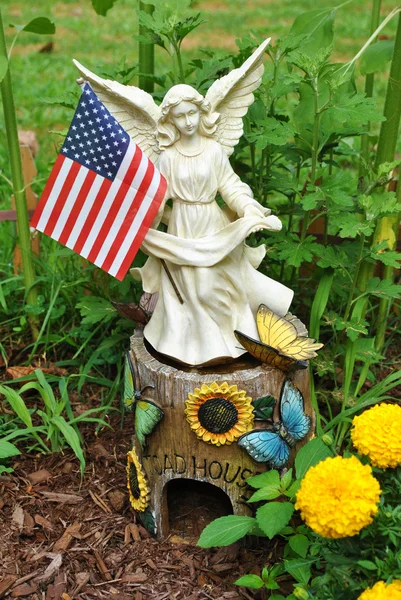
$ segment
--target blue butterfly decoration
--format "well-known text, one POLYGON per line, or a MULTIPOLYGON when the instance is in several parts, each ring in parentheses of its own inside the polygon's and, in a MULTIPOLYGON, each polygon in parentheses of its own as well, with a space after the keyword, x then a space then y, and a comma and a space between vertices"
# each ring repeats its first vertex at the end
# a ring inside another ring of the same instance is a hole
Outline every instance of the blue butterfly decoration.
POLYGON ((309 416, 304 413, 304 400, 301 392, 287 378, 283 384, 280 395, 279 406, 280 416, 280 420, 273 422, 272 429, 257 429, 242 435, 238 440, 239 446, 245 449, 255 461, 269 463, 274 468, 281 468, 285 466, 290 456, 290 450, 295 444, 306 436, 310 428, 311 420, 309 416))

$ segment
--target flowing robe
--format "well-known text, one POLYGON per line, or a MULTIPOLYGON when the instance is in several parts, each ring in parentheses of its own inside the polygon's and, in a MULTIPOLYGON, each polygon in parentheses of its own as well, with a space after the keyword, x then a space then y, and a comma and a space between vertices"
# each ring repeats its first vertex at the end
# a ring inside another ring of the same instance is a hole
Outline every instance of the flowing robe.
POLYGON ((161 153, 158 168, 167 179, 168 189, 155 224, 160 220, 166 201, 172 198, 173 206, 169 216, 167 233, 150 229, 141 248, 150 257, 142 269, 131 269, 132 277, 142 281, 144 291, 159 294, 155 310, 144 331, 145 338, 159 352, 188 365, 202 365, 224 362, 246 353, 233 334, 236 329, 258 340, 255 317, 260 302, 267 305, 276 313, 283 316, 287 313, 294 292, 281 284, 263 275, 256 270, 265 254, 265 247, 252 248, 245 245, 245 239, 255 228, 267 226, 263 218, 270 212, 253 199, 251 190, 234 172, 221 145, 209 138, 202 137, 200 147, 193 152, 183 151, 178 142, 161 153), (232 222, 215 200, 218 191, 228 207, 240 218, 232 222), (182 305, 160 260, 164 260, 183 300, 182 305), (260 216, 244 216, 249 206, 256 206, 260 211, 260 216))

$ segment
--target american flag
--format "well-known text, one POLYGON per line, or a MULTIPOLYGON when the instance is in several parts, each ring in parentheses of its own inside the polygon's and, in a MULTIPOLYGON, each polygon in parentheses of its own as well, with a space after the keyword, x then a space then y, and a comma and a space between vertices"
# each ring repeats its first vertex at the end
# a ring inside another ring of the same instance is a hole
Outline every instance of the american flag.
POLYGON ((31 222, 31 226, 63 244, 120 280, 124 278, 156 214, 165 194, 167 184, 165 179, 100 101, 88 83, 85 83, 78 106, 66 138, 31 222))

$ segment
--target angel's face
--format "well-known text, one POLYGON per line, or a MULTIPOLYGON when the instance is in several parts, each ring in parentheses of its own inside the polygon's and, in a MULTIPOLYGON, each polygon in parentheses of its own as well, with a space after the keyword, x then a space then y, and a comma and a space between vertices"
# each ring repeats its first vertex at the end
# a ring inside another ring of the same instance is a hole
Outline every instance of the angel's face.
POLYGON ((197 105, 188 101, 181 101, 178 105, 174 106, 170 111, 171 120, 182 136, 191 137, 195 134, 198 129, 200 120, 200 111, 197 105))

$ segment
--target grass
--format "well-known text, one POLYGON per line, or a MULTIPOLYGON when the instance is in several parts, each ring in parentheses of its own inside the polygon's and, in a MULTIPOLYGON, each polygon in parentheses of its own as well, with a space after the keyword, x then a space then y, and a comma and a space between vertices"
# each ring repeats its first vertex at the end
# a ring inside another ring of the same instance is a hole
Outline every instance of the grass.
MULTIPOLYGON (((66 129, 71 115, 70 110, 45 103, 45 99, 65 95, 76 90, 75 80, 78 75, 70 59, 76 58, 98 73, 113 72, 116 64, 125 63, 131 65, 137 61, 137 43, 131 38, 137 31, 136 0, 119 0, 106 17, 97 16, 88 0, 79 3, 68 0, 59 3, 48 0, 31 3, 2 0, 3 22, 20 24, 40 15, 50 17, 56 23, 56 34, 52 36, 40 36, 22 33, 14 49, 12 69, 19 127, 36 131, 41 146, 37 161, 39 177, 46 176, 56 155, 60 137, 48 132, 66 129), (51 53, 41 53, 40 49, 51 40, 54 45, 51 53)), ((201 11, 207 22, 189 36, 183 46, 184 60, 195 57, 201 47, 221 49, 235 49, 235 40, 252 31, 261 36, 271 35, 275 39, 287 32, 297 15, 316 8, 314 0, 298 0, 294 2, 287 0, 254 0, 246 2, 239 0, 194 0, 192 9, 194 13, 201 11)), ((337 15, 334 58, 348 60, 356 53, 368 36, 370 16, 370 1, 362 4, 354 2, 339 10, 337 15)), ((157 48, 157 72, 163 72, 167 67, 165 51, 157 48)), ((383 0, 382 15, 386 14, 397 5, 391 0, 383 0)), ((7 26, 6 35, 10 43, 16 29, 7 26)), ((7 174, 6 158, 2 151, 0 167, 7 174)), ((318 7, 331 7, 334 3, 330 0, 321 0, 318 7)), ((8 208, 9 204, 3 190, 1 202, 2 208, 8 208)), ((0 146, 4 146, 4 129, 0 124, 0 146)), ((387 35, 393 35, 395 24, 389 24, 387 35)), ((379 95, 384 92, 384 83, 378 86, 379 95)), ((38 188, 39 193, 43 187, 43 181, 38 188)))

